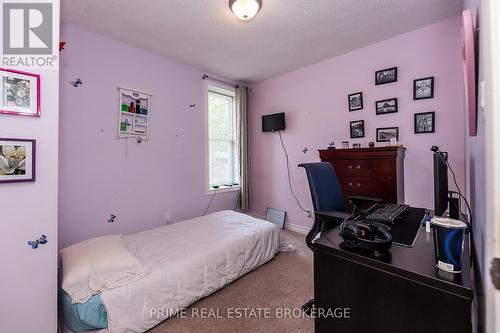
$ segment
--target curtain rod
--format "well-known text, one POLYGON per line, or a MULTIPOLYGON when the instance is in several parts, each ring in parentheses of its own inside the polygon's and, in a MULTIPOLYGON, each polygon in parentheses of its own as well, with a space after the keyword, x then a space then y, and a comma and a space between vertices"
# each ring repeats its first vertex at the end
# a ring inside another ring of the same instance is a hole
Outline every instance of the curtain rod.
POLYGON ((236 85, 219 79, 211 77, 205 74, 202 77, 203 80, 208 79, 222 83, 223 83, 230 86, 237 88, 240 86, 238 85, 236 85))

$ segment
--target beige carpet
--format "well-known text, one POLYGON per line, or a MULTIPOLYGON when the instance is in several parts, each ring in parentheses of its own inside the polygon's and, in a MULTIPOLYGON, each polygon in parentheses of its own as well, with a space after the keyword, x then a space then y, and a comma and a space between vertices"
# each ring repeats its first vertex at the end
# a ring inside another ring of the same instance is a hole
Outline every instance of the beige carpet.
POLYGON ((147 332, 150 333, 201 332, 207 333, 218 332, 313 332, 313 319, 300 316, 300 309, 303 303, 313 297, 312 252, 305 246, 305 236, 285 229, 283 233, 286 242, 293 244, 298 248, 294 253, 279 253, 274 259, 230 284, 217 292, 195 303, 184 313, 183 317, 174 317, 166 320, 147 332), (237 318, 239 314, 244 315, 245 310, 249 319, 237 318))

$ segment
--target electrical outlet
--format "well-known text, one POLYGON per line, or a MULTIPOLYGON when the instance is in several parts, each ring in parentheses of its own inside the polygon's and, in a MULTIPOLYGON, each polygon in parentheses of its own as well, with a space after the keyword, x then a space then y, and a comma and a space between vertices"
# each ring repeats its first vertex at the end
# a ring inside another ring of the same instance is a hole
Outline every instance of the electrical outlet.
POLYGON ((164 221, 166 224, 170 224, 171 220, 171 213, 170 211, 166 211, 164 217, 164 221))

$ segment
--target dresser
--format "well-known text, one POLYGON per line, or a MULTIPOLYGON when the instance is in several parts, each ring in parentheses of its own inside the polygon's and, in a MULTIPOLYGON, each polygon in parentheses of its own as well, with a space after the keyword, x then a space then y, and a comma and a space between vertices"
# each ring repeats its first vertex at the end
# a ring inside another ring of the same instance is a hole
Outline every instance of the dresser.
POLYGON ((352 195, 364 195, 378 197, 382 199, 384 203, 404 203, 404 164, 405 148, 401 147, 381 147, 376 148, 337 149, 333 150, 319 150, 320 158, 322 162, 330 162, 333 166, 338 177, 343 194, 346 199, 346 211, 352 211, 352 205, 347 201, 347 196, 352 195))

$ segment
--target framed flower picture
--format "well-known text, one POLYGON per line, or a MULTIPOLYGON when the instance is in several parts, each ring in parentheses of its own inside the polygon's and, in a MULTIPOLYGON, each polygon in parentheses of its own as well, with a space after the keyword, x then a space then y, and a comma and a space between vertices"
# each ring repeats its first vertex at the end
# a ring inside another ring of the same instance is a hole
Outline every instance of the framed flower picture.
POLYGON ((41 112, 40 105, 40 75, 8 69, 0 68, 0 113, 6 114, 30 116, 39 117, 41 112))
POLYGON ((0 183, 15 182, 24 182, 35 181, 35 164, 36 144, 36 140, 26 139, 0 138, 0 183))

